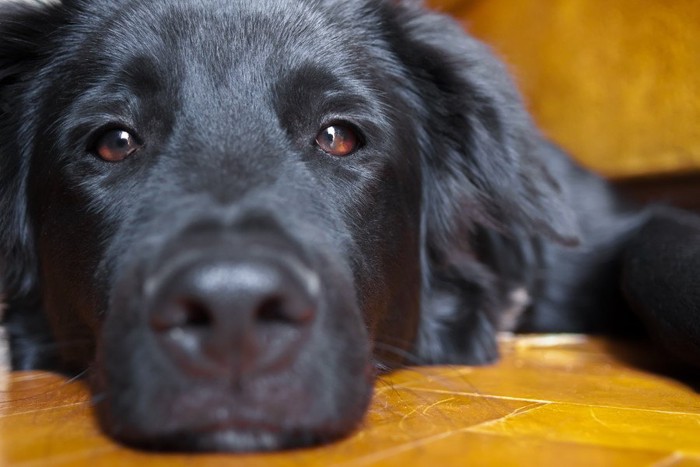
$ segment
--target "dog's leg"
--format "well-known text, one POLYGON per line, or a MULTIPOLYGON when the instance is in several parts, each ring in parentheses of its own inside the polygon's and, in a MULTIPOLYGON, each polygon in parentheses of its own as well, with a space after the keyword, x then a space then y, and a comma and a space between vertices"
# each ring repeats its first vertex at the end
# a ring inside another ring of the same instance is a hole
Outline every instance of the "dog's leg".
POLYGON ((624 293, 632 306, 644 323, 651 336, 661 347, 675 358, 695 366, 700 366, 700 217, 674 209, 663 209, 655 212, 650 219, 630 240, 625 250, 622 283, 624 293))

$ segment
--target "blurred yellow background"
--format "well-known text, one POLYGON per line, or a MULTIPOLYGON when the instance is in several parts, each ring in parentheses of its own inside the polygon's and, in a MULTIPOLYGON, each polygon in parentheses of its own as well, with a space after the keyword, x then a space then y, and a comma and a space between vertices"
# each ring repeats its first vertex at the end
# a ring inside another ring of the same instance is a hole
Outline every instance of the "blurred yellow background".
POLYGON ((471 33, 487 42, 508 63, 532 113, 544 132, 587 166, 611 177, 628 177, 657 174, 670 175, 700 170, 700 0, 615 0, 608 2, 597 0, 428 0, 431 6, 450 13, 459 18, 471 33))

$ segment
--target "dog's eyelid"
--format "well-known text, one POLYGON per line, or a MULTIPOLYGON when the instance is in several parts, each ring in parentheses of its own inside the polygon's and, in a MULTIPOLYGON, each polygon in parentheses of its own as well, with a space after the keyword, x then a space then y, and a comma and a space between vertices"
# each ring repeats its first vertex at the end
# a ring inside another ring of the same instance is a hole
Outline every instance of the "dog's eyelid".
POLYGON ((354 124, 343 122, 337 122, 321 126, 321 130, 317 133, 315 140, 315 145, 324 152, 330 155, 338 157, 345 157, 351 155, 361 148, 364 144, 364 140, 362 134, 354 124))
POLYGON ((134 132, 121 127, 109 127, 99 132, 91 147, 91 152, 106 162, 120 162, 132 155, 143 147, 141 140, 134 132))

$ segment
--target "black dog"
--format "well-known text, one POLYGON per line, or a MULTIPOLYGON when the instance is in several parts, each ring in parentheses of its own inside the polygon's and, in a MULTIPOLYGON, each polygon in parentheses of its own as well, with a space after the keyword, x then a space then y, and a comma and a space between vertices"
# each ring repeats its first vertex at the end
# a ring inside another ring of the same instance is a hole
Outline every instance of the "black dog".
POLYGON ((693 366, 700 362, 700 290, 694 283, 700 268, 700 220, 688 214, 661 208, 639 210, 618 200, 607 184, 574 164, 538 134, 501 66, 482 45, 465 35, 458 25, 413 3, 387 0, 67 0, 45 4, 3 4, 0 10, 0 244, 13 368, 42 368, 89 373, 101 425, 115 438, 134 445, 170 449, 243 451, 286 448, 330 440, 350 432, 360 421, 370 399, 375 372, 406 363, 485 363, 497 358, 496 331, 648 332, 666 351, 693 366))

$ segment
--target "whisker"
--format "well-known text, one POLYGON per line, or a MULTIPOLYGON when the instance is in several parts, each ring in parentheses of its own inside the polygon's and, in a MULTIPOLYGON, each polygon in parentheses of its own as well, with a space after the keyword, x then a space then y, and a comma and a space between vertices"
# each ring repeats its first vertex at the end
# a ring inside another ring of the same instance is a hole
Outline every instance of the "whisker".
POLYGON ((84 369, 68 379, 65 384, 68 384, 73 383, 82 379, 85 375, 89 373, 91 369, 89 366, 88 368, 84 369))
MULTIPOLYGON (((410 365, 419 365, 422 363, 420 358, 415 354, 411 352, 406 350, 401 347, 384 342, 375 342, 373 346, 377 349, 382 350, 399 357, 410 365)), ((383 363, 378 361, 377 364, 378 367, 384 367, 388 369, 383 363)))

